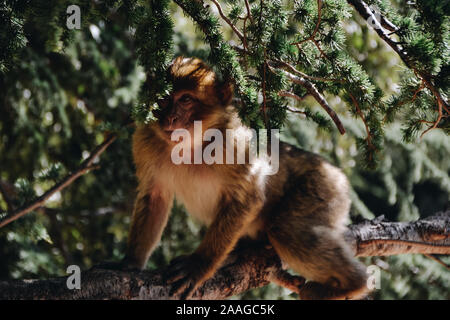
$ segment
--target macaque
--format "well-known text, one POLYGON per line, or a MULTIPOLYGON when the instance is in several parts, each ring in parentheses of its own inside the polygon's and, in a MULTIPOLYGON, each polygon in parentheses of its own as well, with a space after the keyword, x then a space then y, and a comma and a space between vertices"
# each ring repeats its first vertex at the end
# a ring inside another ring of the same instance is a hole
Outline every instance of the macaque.
MULTIPOLYGON (((241 122, 231 102, 233 97, 233 86, 226 80, 221 80, 201 59, 177 57, 169 67, 168 76, 174 86, 170 96, 159 102, 158 121, 139 126, 133 135, 133 153, 138 181, 137 196, 133 214, 126 255, 123 262, 129 268, 144 268, 152 252, 159 241, 168 219, 174 197, 183 204, 190 214, 208 227, 203 240, 197 249, 190 255, 176 258, 168 268, 167 279, 175 296, 183 299, 191 297, 196 288, 215 273, 241 238, 263 239, 269 242, 284 263, 309 280, 301 290, 300 299, 354 299, 363 297, 367 292, 365 267, 355 260, 343 236, 350 206, 348 181, 342 172, 319 156, 285 143, 279 143, 279 169, 276 174, 266 175, 263 168, 271 164, 263 158, 254 163, 214 164, 174 164, 172 160, 172 149, 179 143, 186 144, 182 152, 194 152, 205 147, 204 141, 172 141, 172 134, 181 129, 194 134, 194 121, 202 121, 202 132, 211 129, 217 129, 224 133, 228 128, 237 133, 230 139, 237 139, 249 130, 241 122)), ((220 152, 226 153, 234 151, 225 146, 220 152)))

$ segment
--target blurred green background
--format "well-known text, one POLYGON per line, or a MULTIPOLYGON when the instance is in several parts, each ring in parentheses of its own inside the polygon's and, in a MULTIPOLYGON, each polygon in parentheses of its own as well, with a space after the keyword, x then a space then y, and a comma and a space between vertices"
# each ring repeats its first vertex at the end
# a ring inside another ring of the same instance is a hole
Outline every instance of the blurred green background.
MULTIPOLYGON (((111 123, 118 126, 129 123, 131 106, 136 103, 140 87, 146 75, 138 64, 131 30, 122 27, 124 18, 119 11, 106 21, 101 15, 88 18, 91 23, 63 38, 64 44, 41 38, 46 34, 43 30, 66 21, 30 21, 26 27, 28 38, 33 40, 20 52, 20 58, 0 76, 0 183, 11 186, 18 192, 15 205, 19 206, 41 194, 67 173, 75 169, 94 147, 103 141, 103 136, 111 123)), ((58 193, 40 209, 0 229, 0 279, 46 278, 65 275, 67 265, 76 264, 85 269, 105 260, 119 260, 124 252, 136 186, 130 139, 133 128, 121 130, 120 138, 108 148, 99 161, 100 168, 83 176, 62 192, 58 193)), ((355 137, 364 135, 364 125, 347 112, 340 98, 329 96, 329 102, 339 114, 348 132, 342 137, 337 130, 325 131, 297 114, 290 114, 288 123, 282 130, 282 139, 308 150, 319 153, 343 169, 350 179, 353 188, 351 217, 354 222, 384 214, 387 219, 406 221, 428 216, 448 207, 450 191, 450 139, 443 131, 433 130, 414 143, 402 142, 401 124, 395 122, 387 128, 382 160, 375 170, 366 169, 357 151, 355 137)), ((381 268, 381 288, 372 295, 374 299, 449 299, 450 273, 443 266, 421 255, 402 255, 393 257, 376 257, 364 259, 365 264, 375 264, 381 268)), ((345 22, 347 50, 362 66, 383 90, 386 98, 398 88, 400 77, 405 68, 398 58, 359 17, 355 16, 345 22)), ((205 230, 187 216, 182 206, 176 204, 161 243, 149 261, 148 268, 164 267, 174 257, 194 251, 205 230)), ((175 5, 171 7, 175 30, 175 54, 207 58, 209 50, 200 33, 175 5)), ((274 285, 247 292, 238 298, 292 299, 296 295, 274 285)), ((300 104, 321 110, 310 96, 300 104)), ((0 195, 0 211, 6 211, 7 205, 0 195)), ((224 28, 224 37, 230 37, 229 28, 224 28)))

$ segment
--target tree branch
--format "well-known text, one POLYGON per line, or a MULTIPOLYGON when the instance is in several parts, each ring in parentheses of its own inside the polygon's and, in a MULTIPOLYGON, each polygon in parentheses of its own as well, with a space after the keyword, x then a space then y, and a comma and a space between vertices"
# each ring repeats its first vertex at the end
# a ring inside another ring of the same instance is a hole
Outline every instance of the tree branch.
MULTIPOLYGON (((316 100, 329 115, 332 119, 336 125, 338 129, 341 134, 345 134, 345 129, 343 125, 335 111, 330 107, 328 103, 324 97, 317 89, 314 84, 307 80, 303 77, 299 75, 295 75, 282 69, 278 69, 290 80, 303 86, 316 100)), ((275 72, 272 67, 278 67, 272 62, 268 62, 269 69, 273 72, 275 72)), ((296 70, 299 72, 301 71, 296 70)))
POLYGON ((244 46, 246 46, 246 41, 243 34, 239 31, 236 27, 226 16, 223 12, 221 5, 215 0, 211 0, 215 5, 222 19, 231 27, 234 32, 238 37, 240 39, 244 46))
MULTIPOLYGON (((305 42, 310 40, 315 41, 315 36, 319 28, 321 20, 321 14, 322 4, 322 0, 317 0, 318 19, 317 20, 315 28, 312 34, 307 38, 297 42, 291 43, 291 45, 299 45, 305 42)), ((317 43, 316 44, 317 46, 317 43)))
MULTIPOLYGON (((46 280, 20 280, 0 281, 0 299, 169 299, 170 286, 165 284, 162 277, 164 270, 148 271, 119 271, 96 269, 91 269, 81 273, 81 290, 69 290, 66 285, 67 277, 62 277, 46 280)), ((387 222, 381 217, 350 226, 345 236, 353 251, 356 256, 383 256, 410 253, 437 254, 450 254, 450 210, 425 219, 412 222, 387 222)), ((282 264, 272 248, 261 246, 249 246, 236 250, 214 277, 205 282, 195 293, 193 299, 222 299, 245 292, 250 289, 266 285, 271 281, 286 287, 295 292, 300 292, 305 280, 301 277, 289 275, 282 268, 282 264)))
POLYGON ((278 59, 276 59, 274 63, 271 64, 275 65, 273 64, 278 64, 284 68, 288 71, 301 77, 313 80, 320 81, 325 81, 342 82, 340 83, 346 82, 345 80, 341 79, 336 79, 328 78, 313 76, 306 74, 300 71, 290 64, 278 59))
POLYGON ((351 244, 356 256, 384 256, 402 254, 450 254, 450 210, 413 222, 391 222, 385 221, 383 215, 371 221, 349 226, 349 230, 346 234, 346 240, 351 244))
POLYGON ((53 195, 57 192, 62 190, 74 182, 78 178, 96 167, 92 165, 95 159, 106 150, 107 147, 118 137, 114 134, 107 137, 103 143, 99 145, 91 152, 89 157, 83 161, 78 169, 74 172, 69 174, 61 181, 55 185, 46 192, 31 203, 24 206, 13 211, 0 220, 0 228, 16 220, 30 212, 44 205, 45 202, 53 195))
POLYGON ((438 116, 435 122, 428 129, 423 132, 421 136, 432 129, 436 128, 443 117, 443 109, 448 111, 448 104, 437 89, 432 82, 432 78, 429 74, 422 70, 418 70, 414 64, 412 59, 409 57, 407 52, 396 42, 390 38, 389 34, 385 31, 386 29, 390 30, 392 29, 397 30, 397 27, 382 16, 379 22, 374 14, 366 3, 361 0, 347 0, 348 3, 353 6, 358 13, 366 20, 370 18, 373 25, 372 26, 374 30, 379 36, 383 40, 396 52, 407 67, 414 71, 414 72, 425 84, 434 96, 438 106, 437 110, 438 112, 438 116))

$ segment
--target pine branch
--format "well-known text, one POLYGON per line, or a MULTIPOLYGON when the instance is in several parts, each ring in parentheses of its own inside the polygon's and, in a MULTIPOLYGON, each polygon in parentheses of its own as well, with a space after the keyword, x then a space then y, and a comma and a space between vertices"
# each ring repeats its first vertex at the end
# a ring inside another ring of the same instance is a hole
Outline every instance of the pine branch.
MULTIPOLYGON (((327 101, 323 96, 312 83, 301 76, 295 75, 282 69, 276 69, 281 72, 290 80, 295 83, 297 83, 305 87, 309 94, 311 94, 322 107, 329 115, 332 119, 336 125, 338 129, 341 134, 345 134, 345 129, 343 125, 335 111, 330 107, 327 101)), ((268 63, 269 68, 272 72, 277 73, 273 68, 278 67, 272 62, 268 63)))
POLYGON ((247 81, 245 77, 245 73, 240 66, 236 53, 231 47, 223 38, 220 31, 218 22, 210 12, 207 6, 204 5, 203 1, 197 0, 190 1, 184 0, 173 0, 198 26, 205 36, 207 43, 209 43, 211 50, 210 57, 220 70, 224 76, 233 80, 244 107, 239 110, 240 117, 245 123, 253 128, 257 128, 261 126, 256 116, 260 109, 257 99, 257 91, 252 84, 247 81))
POLYGON ((302 77, 305 78, 317 81, 327 81, 338 82, 343 83, 347 81, 340 79, 326 78, 322 77, 312 76, 304 73, 300 71, 290 64, 287 63, 281 60, 276 59, 275 62, 281 66, 289 71, 302 77))
POLYGON ((218 10, 219 14, 224 21, 231 27, 234 32, 245 46, 246 46, 246 42, 244 38, 244 36, 236 27, 225 15, 223 12, 221 5, 215 0, 210 0, 214 3, 218 10))
POLYGON ((307 38, 297 42, 291 43, 293 45, 299 45, 307 41, 312 41, 317 45, 315 38, 316 35, 319 29, 320 24, 321 20, 321 14, 322 4, 322 0, 317 0, 318 19, 316 23, 315 29, 314 29, 312 34, 307 38))
POLYGON ((250 5, 248 1, 249 0, 245 0, 245 7, 246 5, 247 14, 246 18, 249 18, 252 24, 253 22, 254 24, 253 16, 252 18, 251 12, 250 5))
POLYGON ((361 0, 347 0, 348 3, 352 5, 359 14, 366 20, 371 19, 373 26, 373 28, 380 38, 386 42, 399 56, 408 68, 412 69, 417 76, 424 82, 427 88, 431 91, 435 98, 438 106, 437 110, 438 114, 437 118, 433 124, 424 132, 423 131, 422 136, 429 131, 437 127, 443 116, 443 109, 448 111, 448 103, 442 96, 439 91, 434 85, 430 76, 427 72, 420 70, 414 65, 414 61, 402 47, 398 43, 391 39, 388 33, 386 32, 384 27, 388 25, 388 30, 392 29, 397 30, 397 27, 391 23, 387 24, 388 20, 381 15, 381 22, 377 20, 374 14, 366 3, 361 0))
POLYGON ((423 255, 429 258, 434 261, 435 261, 443 266, 447 269, 450 270, 450 265, 447 264, 441 260, 435 255, 431 254, 425 254, 423 255))
MULTIPOLYGON (((91 269, 81 273, 81 290, 68 290, 66 285, 67 277, 63 277, 46 280, 16 280, 0 281, 0 299, 169 299, 170 286, 163 281, 164 270, 148 271, 117 271, 98 269, 91 269)), ((450 210, 422 220, 411 222, 387 222, 381 217, 350 226, 345 235, 346 241, 350 244, 355 256, 383 256, 410 253, 435 254, 450 254, 450 210)), ((195 293, 193 299, 224 299, 244 292, 250 289, 266 285, 270 282, 274 282, 296 292, 300 292, 305 281, 302 277, 289 275, 282 268, 281 262, 272 248, 253 245, 239 248, 235 250, 215 276, 204 283, 195 293)))
POLYGON ((117 136, 114 134, 107 137, 103 143, 99 145, 91 152, 89 157, 83 161, 77 170, 69 174, 58 183, 53 186, 46 192, 31 203, 24 206, 13 211, 0 220, 0 228, 16 220, 30 212, 38 208, 43 206, 48 199, 52 197, 55 193, 62 190, 71 184, 77 179, 81 176, 93 169, 98 167, 92 164, 96 158, 103 153, 110 144, 114 142, 117 136))
MULTIPOLYGON (((356 111, 358 115, 361 119, 364 125, 366 132, 366 139, 367 145, 370 150, 375 151, 376 149, 372 142, 372 134, 371 134, 369 126, 363 113, 362 112, 358 102, 354 96, 349 92, 348 93, 355 107, 356 111)), ((370 153, 369 155, 369 159, 371 162, 372 158, 372 153, 370 153)))

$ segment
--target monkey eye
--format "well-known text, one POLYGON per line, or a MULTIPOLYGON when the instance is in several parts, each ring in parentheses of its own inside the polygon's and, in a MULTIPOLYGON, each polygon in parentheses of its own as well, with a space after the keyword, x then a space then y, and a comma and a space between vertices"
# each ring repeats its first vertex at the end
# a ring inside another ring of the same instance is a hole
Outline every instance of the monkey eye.
POLYGON ((169 98, 166 98, 158 100, 157 104, 162 108, 163 108, 167 107, 170 101, 170 99, 169 98))
POLYGON ((181 96, 178 100, 178 102, 185 106, 191 104, 194 100, 194 99, 191 95, 187 94, 185 94, 181 96))

